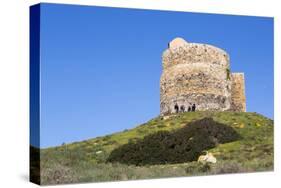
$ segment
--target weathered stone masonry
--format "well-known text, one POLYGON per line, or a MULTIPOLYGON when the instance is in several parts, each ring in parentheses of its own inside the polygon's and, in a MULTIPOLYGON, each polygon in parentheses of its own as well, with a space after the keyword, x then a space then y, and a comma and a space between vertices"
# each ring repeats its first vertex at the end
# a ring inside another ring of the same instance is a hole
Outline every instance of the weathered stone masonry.
POLYGON ((246 111, 246 104, 245 91, 244 78, 244 74, 242 73, 232 73, 231 75, 232 81, 232 85, 231 102, 232 100, 231 106, 231 110, 234 111, 246 111))
POLYGON ((244 77, 243 73, 230 73, 229 57, 226 52, 216 47, 210 45, 204 44, 189 43, 179 37, 169 43, 169 48, 164 51, 162 56, 163 70, 160 82, 160 103, 161 115, 165 115, 182 111, 188 111, 194 105, 196 106, 196 110, 203 111, 205 110, 220 111, 230 110, 235 111, 246 111, 244 77))

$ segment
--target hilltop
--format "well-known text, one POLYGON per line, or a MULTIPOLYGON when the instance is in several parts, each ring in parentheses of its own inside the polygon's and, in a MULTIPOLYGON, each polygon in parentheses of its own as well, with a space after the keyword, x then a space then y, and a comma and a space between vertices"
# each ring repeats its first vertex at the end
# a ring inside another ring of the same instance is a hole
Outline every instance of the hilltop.
POLYGON ((79 142, 72 143, 40 150, 41 164, 41 184, 49 184, 82 182, 105 181, 169 177, 213 174, 247 172, 266 171, 273 170, 273 120, 267 118, 257 113, 239 112, 201 112, 189 112, 163 117, 159 116, 143 124, 131 129, 116 133, 79 142), (217 164, 199 164, 196 160, 203 150, 207 150, 212 153, 217 159, 217 164), (166 144, 162 144, 164 139, 166 144))

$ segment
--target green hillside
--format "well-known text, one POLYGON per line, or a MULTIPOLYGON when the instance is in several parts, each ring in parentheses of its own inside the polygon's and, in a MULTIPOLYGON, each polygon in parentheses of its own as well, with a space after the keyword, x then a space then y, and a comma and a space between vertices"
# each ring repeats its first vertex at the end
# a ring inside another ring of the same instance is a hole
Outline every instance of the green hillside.
POLYGON ((264 171, 273 170, 273 121, 263 116, 256 113, 234 112, 187 112, 168 117, 158 117, 134 128, 113 134, 73 143, 45 149, 41 149, 41 184, 71 183, 80 182, 111 181, 134 179, 200 175, 245 172, 264 171), (201 164, 196 161, 202 150, 207 150, 213 154, 217 160, 217 164, 201 164), (168 144, 161 144, 163 139, 168 144))

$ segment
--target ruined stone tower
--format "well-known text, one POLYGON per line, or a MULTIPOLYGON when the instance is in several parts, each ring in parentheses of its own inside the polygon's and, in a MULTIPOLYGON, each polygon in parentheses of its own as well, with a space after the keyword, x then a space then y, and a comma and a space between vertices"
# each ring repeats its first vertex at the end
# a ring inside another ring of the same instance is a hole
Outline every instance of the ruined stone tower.
POLYGON ((162 56, 163 70, 160 82, 160 105, 161 115, 165 115, 185 111, 193 111, 191 110, 202 111, 208 110, 215 111, 224 111, 228 110, 233 111, 246 111, 244 77, 243 73, 230 73, 229 57, 227 53, 221 49, 207 44, 188 43, 183 38, 176 38, 169 43, 168 48, 164 51, 162 56))

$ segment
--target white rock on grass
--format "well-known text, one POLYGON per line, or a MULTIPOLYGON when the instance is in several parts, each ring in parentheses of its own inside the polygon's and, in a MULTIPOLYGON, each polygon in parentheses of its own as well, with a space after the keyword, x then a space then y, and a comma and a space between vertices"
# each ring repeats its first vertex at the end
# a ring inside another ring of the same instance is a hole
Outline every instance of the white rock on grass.
POLYGON ((213 155, 212 153, 208 153, 206 150, 206 155, 200 155, 198 159, 198 162, 203 163, 216 163, 217 160, 216 159, 213 155))
POLYGON ((102 153, 102 151, 97 151, 96 154, 98 154, 102 153))

